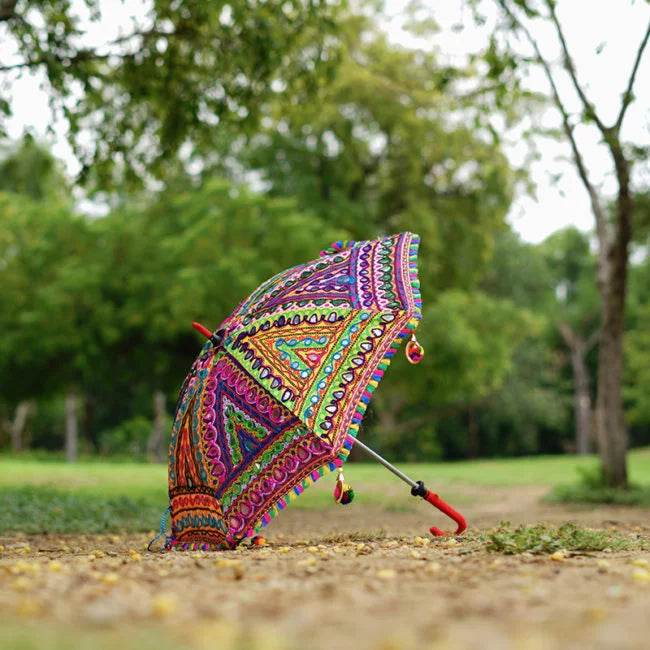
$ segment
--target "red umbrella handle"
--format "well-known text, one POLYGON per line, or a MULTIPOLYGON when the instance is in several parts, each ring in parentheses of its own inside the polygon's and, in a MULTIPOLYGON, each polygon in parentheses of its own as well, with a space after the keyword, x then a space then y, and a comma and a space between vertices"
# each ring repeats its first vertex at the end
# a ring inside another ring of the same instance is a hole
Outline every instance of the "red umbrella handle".
POLYGON ((436 494, 426 489, 422 481, 417 481, 417 485, 412 488, 411 493, 415 496, 420 496, 442 512, 456 522, 457 528, 455 532, 445 532, 434 526, 430 528, 431 534, 435 536, 457 535, 462 533, 467 527, 466 521, 464 517, 444 501, 436 494))
POLYGON ((430 532, 435 536, 441 536, 453 534, 459 535, 465 530, 467 525, 464 517, 441 499, 438 495, 431 492, 425 487, 422 481, 414 481, 392 465, 376 452, 357 439, 353 443, 374 459, 383 465, 411 487, 411 494, 414 496, 420 496, 433 505, 456 522, 457 528, 454 533, 444 532, 434 526, 430 528, 430 532))
MULTIPOLYGON (((423 498, 449 517, 455 521, 458 526, 456 530, 453 534, 457 535, 462 533, 466 528, 467 525, 464 517, 444 501, 437 495, 428 490, 427 491, 423 498)), ((435 536, 443 536, 452 534, 452 533, 442 531, 434 526, 430 528, 430 532, 435 536)))

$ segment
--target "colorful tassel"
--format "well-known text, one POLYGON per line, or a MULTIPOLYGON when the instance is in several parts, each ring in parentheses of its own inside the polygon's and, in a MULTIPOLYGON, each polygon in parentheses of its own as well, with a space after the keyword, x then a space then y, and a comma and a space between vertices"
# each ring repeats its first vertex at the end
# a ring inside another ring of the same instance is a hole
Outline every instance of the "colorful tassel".
POLYGON ((339 468, 334 491, 334 499, 337 504, 346 505, 351 503, 354 498, 354 491, 345 481, 341 467, 339 468))
POLYGON ((424 349, 421 345, 417 340, 414 333, 412 334, 410 339, 406 346, 405 352, 408 360, 411 364, 415 364, 419 363, 422 359, 424 355, 424 349))

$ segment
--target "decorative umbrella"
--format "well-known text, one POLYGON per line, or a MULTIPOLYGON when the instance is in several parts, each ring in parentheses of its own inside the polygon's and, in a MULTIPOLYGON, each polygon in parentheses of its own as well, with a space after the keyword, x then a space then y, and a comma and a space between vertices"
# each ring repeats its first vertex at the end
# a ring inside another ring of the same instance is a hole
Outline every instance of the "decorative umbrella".
MULTIPOLYGON (((456 520, 459 534, 466 527, 463 518, 418 482, 411 480, 355 438, 368 403, 401 341, 410 335, 406 357, 416 364, 424 352, 413 334, 422 312, 417 271, 418 236, 407 232, 368 241, 337 242, 316 260, 285 270, 258 287, 213 333, 195 322, 194 326, 208 339, 186 378, 179 396, 169 450, 169 488, 172 534, 167 537, 167 548, 232 548, 270 522, 279 511, 325 473, 340 468, 355 443, 412 486, 412 494, 424 498, 456 520)), ((337 482, 336 501, 344 503, 352 498, 341 481, 337 482)), ((432 527, 433 534, 444 534, 432 527)))

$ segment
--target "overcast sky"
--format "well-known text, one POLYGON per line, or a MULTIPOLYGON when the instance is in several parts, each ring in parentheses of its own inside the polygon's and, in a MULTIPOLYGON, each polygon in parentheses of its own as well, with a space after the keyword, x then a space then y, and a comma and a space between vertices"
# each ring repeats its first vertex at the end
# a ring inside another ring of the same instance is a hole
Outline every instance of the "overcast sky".
MULTIPOLYGON (((627 0, 560 0, 558 11, 581 81, 605 122, 613 122, 620 106, 620 98, 630 73, 636 51, 650 16, 650 4, 641 0, 631 3, 627 0)), ((537 185, 537 200, 524 196, 517 197, 507 219, 526 241, 539 242, 555 230, 572 223, 583 230, 592 230, 593 222, 586 194, 571 164, 566 162, 569 152, 566 143, 544 141, 539 144, 543 158, 532 167, 533 179, 537 185), (550 176, 562 173, 560 183, 552 184, 550 176)), ((494 22, 494 3, 490 0, 484 3, 488 22, 483 29, 476 28, 464 0, 446 0, 427 4, 432 6, 441 31, 426 44, 435 47, 446 62, 462 64, 467 54, 485 43, 494 22), (452 29, 453 25, 464 25, 462 30, 452 29)), ((26 74, 12 86, 14 116, 8 123, 9 137, 20 138, 26 127, 47 140, 46 130, 52 119, 45 92, 38 87, 42 80, 38 75, 26 74)), ((636 144, 650 144, 650 51, 647 51, 637 76, 636 101, 627 112, 623 135, 636 144)), ((608 156, 588 128, 576 131, 588 161, 593 181, 607 192, 614 189, 611 164, 608 156)), ((393 40, 407 46, 420 44, 401 29, 407 0, 387 0, 385 26, 393 40)), ((120 3, 120 12, 107 12, 102 25, 94 27, 93 31, 108 40, 115 37, 121 28, 127 31, 131 21, 123 22, 127 12, 120 3)), ((54 124, 55 136, 52 142, 54 154, 64 160, 73 174, 78 168, 64 138, 65 124, 54 124)), ((557 60, 557 47, 552 31, 538 31, 543 52, 552 60, 557 60)), ((509 158, 516 164, 522 162, 526 148, 520 144, 506 148, 509 158)), ((531 76, 531 87, 547 93, 548 87, 542 74, 531 76)), ((567 82, 560 85, 571 107, 578 106, 567 82)), ((545 120, 549 126, 558 124, 558 115, 550 108, 545 120)), ((0 40, 0 60, 6 63, 11 52, 0 40)), ((129 6, 142 6, 139 2, 129 6)))

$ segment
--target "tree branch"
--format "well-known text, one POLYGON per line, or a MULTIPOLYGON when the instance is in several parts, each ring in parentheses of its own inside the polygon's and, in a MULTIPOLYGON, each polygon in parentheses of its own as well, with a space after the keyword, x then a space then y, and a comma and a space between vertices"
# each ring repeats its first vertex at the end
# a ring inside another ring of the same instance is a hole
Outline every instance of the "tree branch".
POLYGON ((639 65, 645 48, 648 42, 650 35, 650 20, 644 36, 638 49, 636 57, 630 77, 625 91, 623 95, 622 106, 614 127, 614 130, 618 133, 622 124, 625 113, 633 98, 632 90, 639 65))
POLYGON ((507 5, 506 0, 496 0, 515 26, 523 32, 534 50, 538 61, 542 66, 551 87, 555 103, 561 113, 563 127, 570 144, 580 179, 587 190, 596 222, 598 237, 604 252, 608 249, 611 237, 606 219, 596 190, 589 179, 583 159, 576 142, 568 113, 561 99, 549 64, 543 56, 536 41, 528 30, 507 5))
POLYGON ((600 331, 597 327, 590 334, 585 341, 585 350, 586 354, 599 340, 600 336, 600 331))
POLYGON ((556 326, 562 338, 567 346, 571 349, 575 346, 576 338, 575 334, 571 328, 567 323, 559 322, 556 326))
POLYGON ((18 0, 0 0, 0 22, 4 22, 9 20, 15 16, 15 7, 18 0))
MULTIPOLYGON (((75 55, 67 56, 48 52, 49 60, 53 59, 60 63, 66 60, 71 65, 83 61, 97 60, 95 61, 105 60, 114 57, 125 60, 132 57, 133 53, 117 53, 99 54, 96 49, 87 49, 77 51, 75 55)), ((123 44, 137 37, 147 38, 152 36, 165 38, 184 35, 188 30, 166 32, 153 29, 143 31, 135 31, 127 35, 121 36, 98 47, 104 48, 123 44)), ((48 63, 48 59, 43 58, 32 60, 26 60, 22 62, 5 66, 0 66, 0 72, 4 72, 17 69, 26 68, 31 68, 48 63)))
POLYGON ((82 61, 96 61, 105 60, 111 57, 115 57, 123 59, 129 58, 132 54, 99 54, 93 50, 82 50, 71 56, 62 56, 48 53, 48 58, 41 58, 33 60, 28 60, 18 63, 6 66, 0 66, 0 72, 5 72, 17 69, 32 68, 51 63, 53 59, 59 63, 68 62, 70 66, 82 61))
POLYGON ((564 57, 565 66, 570 76, 577 93, 585 109, 586 116, 594 120, 595 123, 604 136, 608 130, 598 116, 592 102, 590 102, 578 81, 572 57, 569 52, 562 28, 557 17, 554 0, 545 0, 549 10, 552 21, 555 26, 562 49, 564 57))

